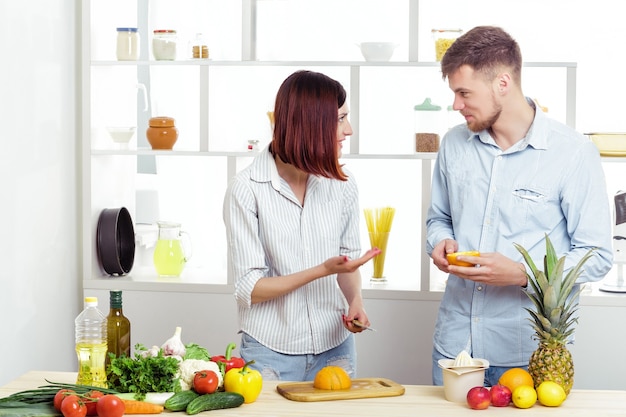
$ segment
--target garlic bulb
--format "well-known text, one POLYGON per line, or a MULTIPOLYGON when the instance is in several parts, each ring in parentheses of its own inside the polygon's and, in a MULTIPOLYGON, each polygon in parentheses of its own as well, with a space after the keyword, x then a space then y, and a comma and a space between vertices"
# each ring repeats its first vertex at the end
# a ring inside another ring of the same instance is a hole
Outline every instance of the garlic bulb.
POLYGON ((181 334, 182 330, 181 327, 176 327, 174 335, 164 343, 161 347, 163 351, 164 356, 177 356, 184 357, 186 350, 185 346, 181 339, 181 334))
POLYGON ((150 349, 146 350, 145 350, 140 353, 141 357, 145 358, 150 357, 157 357, 160 351, 160 348, 157 346, 152 346, 150 349))

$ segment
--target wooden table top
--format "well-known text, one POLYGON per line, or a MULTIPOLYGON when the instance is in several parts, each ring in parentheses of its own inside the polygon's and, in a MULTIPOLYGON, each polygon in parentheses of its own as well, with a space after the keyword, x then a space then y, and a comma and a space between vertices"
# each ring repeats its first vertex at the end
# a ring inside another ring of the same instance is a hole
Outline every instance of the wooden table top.
MULTIPOLYGON (((445 399, 442 387, 415 385, 405 385, 405 393, 401 396, 328 401, 304 402, 287 400, 277 392, 276 387, 280 382, 274 381, 264 381, 264 388, 256 402, 231 409, 210 411, 201 413, 211 417, 229 416, 250 417, 270 416, 275 417, 338 417, 353 416, 366 417, 370 416, 397 417, 434 416, 438 417, 455 416, 468 416, 477 417, 478 410, 472 410, 467 405, 449 402, 445 399)), ((572 390, 566 401, 559 407, 544 407, 538 403, 526 410, 518 409, 511 405, 507 407, 490 407, 486 410, 481 410, 484 416, 519 416, 523 413, 529 417, 548 415, 554 417, 562 416, 573 417, 626 416, 626 390, 572 390)), ((75 383, 76 373, 69 372, 53 372, 31 371, 0 388, 0 397, 4 397, 16 392, 37 387, 46 384, 45 379, 56 382, 75 383)), ((180 413, 181 417, 187 414, 180 413)))

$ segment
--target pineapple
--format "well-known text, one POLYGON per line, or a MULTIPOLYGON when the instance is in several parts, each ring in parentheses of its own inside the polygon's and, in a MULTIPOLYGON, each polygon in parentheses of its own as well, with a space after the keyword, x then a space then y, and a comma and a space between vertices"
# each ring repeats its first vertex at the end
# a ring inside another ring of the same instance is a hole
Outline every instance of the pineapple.
POLYGON ((580 292, 572 293, 575 282, 582 272, 582 266, 592 255, 593 249, 589 251, 567 275, 563 277, 565 257, 557 258, 553 245, 546 234, 546 254, 544 258, 544 271, 538 270, 527 251, 518 244, 514 244, 517 250, 521 253, 532 272, 532 276, 527 273, 529 287, 526 293, 535 306, 535 310, 527 308, 539 344, 538 348, 531 356, 528 369, 533 378, 535 389, 545 380, 551 380, 562 386, 568 395, 574 383, 574 368, 572 356, 566 347, 568 337, 573 334, 577 320, 573 315, 578 305, 576 301, 580 292))

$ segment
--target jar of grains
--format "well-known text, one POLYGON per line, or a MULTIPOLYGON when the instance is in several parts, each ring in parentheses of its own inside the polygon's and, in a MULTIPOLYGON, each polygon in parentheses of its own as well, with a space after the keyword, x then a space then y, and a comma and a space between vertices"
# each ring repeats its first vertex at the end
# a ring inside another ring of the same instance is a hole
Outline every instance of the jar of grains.
POLYGON ((152 47, 154 58, 157 60, 175 60, 177 53, 177 35, 175 30, 166 30, 162 29, 160 30, 154 30, 153 33, 152 47))
POLYGON ((117 59, 121 61, 127 61, 138 60, 139 56, 139 37, 138 28, 128 27, 126 28, 117 28, 117 46, 116 51, 117 59))
POLYGON ((415 139, 416 143, 415 148, 416 152, 437 152, 439 148, 440 137, 440 133, 442 129, 443 122, 442 107, 433 103, 430 98, 426 98, 423 103, 414 106, 415 114, 415 139))
POLYGON ((434 37, 435 54, 435 58, 438 62, 442 60, 443 56, 447 50, 458 37, 463 33, 462 29, 432 29, 433 39, 434 37))

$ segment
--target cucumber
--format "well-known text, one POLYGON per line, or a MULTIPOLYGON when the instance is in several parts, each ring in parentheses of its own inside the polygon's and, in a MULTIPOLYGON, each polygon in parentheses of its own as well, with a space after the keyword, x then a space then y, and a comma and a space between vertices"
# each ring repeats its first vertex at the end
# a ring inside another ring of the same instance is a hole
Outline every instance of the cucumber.
POLYGON ((205 394, 198 397, 193 400, 187 405, 186 412, 187 414, 192 415, 205 411, 238 407, 244 403, 244 398, 241 394, 232 392, 218 392, 211 394, 205 394))
POLYGON ((165 401, 164 408, 170 411, 181 411, 185 410, 190 402, 200 396, 194 391, 190 390, 180 391, 181 392, 176 393, 165 401))

